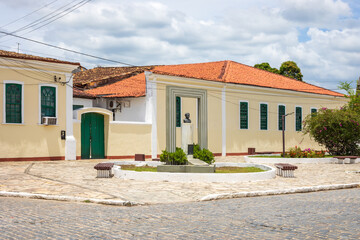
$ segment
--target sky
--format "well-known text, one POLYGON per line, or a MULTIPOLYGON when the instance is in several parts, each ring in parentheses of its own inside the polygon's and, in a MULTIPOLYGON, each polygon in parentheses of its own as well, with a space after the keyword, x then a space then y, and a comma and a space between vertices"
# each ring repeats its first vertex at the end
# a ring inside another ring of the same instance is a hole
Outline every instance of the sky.
MULTIPOLYGON (((258 63, 267 62, 273 67, 279 68, 282 62, 290 60, 295 61, 302 71, 304 81, 336 91, 340 81, 356 81, 360 75, 360 1, 356 0, 193 0, 155 0, 151 1, 141 0, 126 1, 122 0, 36 0, 0 0, 0 31, 12 32, 17 35, 85 53, 132 65, 149 65, 195 63, 227 60, 231 60, 251 66, 258 63)), ((64 60, 79 62, 86 68, 92 68, 98 66, 125 66, 120 64, 87 57, 38 44, 11 36, 0 35, 0 49, 41 56, 51 57, 64 60)))

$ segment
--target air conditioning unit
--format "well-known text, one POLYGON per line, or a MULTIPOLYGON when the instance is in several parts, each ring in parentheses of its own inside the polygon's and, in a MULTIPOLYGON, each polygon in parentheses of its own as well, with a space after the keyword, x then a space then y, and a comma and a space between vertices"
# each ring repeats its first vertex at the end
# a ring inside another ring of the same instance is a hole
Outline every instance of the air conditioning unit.
POLYGON ((57 118, 55 117, 42 117, 42 124, 45 125, 56 125, 57 123, 57 118))

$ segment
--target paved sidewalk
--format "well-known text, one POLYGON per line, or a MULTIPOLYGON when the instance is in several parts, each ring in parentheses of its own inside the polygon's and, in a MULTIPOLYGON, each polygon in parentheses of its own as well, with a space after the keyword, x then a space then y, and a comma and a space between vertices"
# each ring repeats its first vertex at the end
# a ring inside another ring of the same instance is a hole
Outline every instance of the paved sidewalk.
MULTIPOLYGON (((127 201, 152 204, 157 203, 168 203, 196 201, 210 194, 236 193, 240 192, 274 190, 280 190, 301 187, 309 187, 321 185, 360 183, 360 173, 347 173, 346 171, 360 171, 360 164, 296 164, 299 168, 295 172, 295 178, 283 178, 278 176, 274 179, 254 182, 234 183, 188 183, 166 182, 151 182, 128 180, 96 178, 96 170, 93 168, 95 164, 109 160, 79 160, 77 161, 57 161, 35 162, 0 162, 0 191, 15 192, 23 192, 40 194, 59 195, 78 197, 127 201)), ((217 157, 216 162, 243 162, 243 157, 217 157)))

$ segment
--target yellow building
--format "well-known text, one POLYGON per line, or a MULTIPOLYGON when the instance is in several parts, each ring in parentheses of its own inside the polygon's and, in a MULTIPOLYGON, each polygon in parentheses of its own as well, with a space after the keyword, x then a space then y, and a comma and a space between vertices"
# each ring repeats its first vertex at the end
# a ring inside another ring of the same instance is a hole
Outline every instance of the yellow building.
POLYGON ((282 152, 282 126, 281 115, 288 114, 285 121, 286 147, 292 147, 296 145, 303 148, 321 148, 301 132, 303 118, 322 107, 335 108, 345 105, 346 101, 342 94, 276 74, 231 61, 220 61, 207 63, 124 68, 97 68, 75 74, 74 86, 82 90, 74 95, 74 103, 77 109, 74 113, 74 134, 77 144, 77 158, 92 158, 100 156, 106 158, 123 158, 130 157, 139 152, 155 158, 165 149, 172 151, 181 144, 181 123, 185 113, 189 112, 195 131, 194 142, 218 155, 226 156, 247 154, 250 148, 255 148, 257 152, 282 152), (103 132, 93 136, 89 126, 95 126, 103 132), (101 140, 97 141, 100 135, 101 140))
POLYGON ((73 135, 72 108, 73 93, 72 86, 72 72, 78 68, 81 64, 34 56, 0 50, 0 75, 1 91, 2 97, 0 97, 0 117, 2 121, 0 125, 0 161, 52 160, 70 159, 76 159, 76 146, 75 139, 73 135))

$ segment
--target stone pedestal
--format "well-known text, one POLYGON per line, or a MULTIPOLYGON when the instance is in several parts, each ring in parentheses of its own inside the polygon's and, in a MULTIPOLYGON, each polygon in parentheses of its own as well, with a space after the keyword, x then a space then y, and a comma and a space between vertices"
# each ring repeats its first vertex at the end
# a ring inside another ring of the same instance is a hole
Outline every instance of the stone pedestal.
POLYGON ((194 143, 193 136, 193 124, 191 123, 182 123, 182 143, 181 147, 185 153, 187 156, 188 154, 188 145, 194 143))

